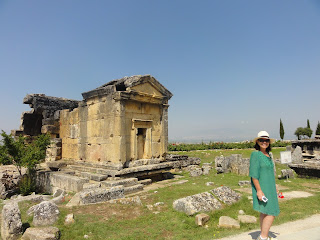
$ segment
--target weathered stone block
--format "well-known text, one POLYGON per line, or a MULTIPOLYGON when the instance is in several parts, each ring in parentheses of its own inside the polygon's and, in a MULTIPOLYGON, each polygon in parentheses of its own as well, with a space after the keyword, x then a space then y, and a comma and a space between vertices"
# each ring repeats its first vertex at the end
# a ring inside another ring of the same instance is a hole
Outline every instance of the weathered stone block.
POLYGON ((122 186, 117 186, 109 189, 97 188, 99 189, 87 189, 80 192, 79 193, 79 204, 81 205, 95 203, 108 201, 113 199, 122 198, 124 197, 124 187, 122 186))
POLYGON ((89 182, 89 180, 87 179, 62 173, 55 172, 50 174, 50 178, 51 186, 58 187, 67 191, 79 192, 80 191, 83 189, 83 184, 89 182))
POLYGON ((216 188, 210 191, 217 196, 219 200, 229 205, 238 201, 241 197, 241 195, 237 193, 230 188, 226 186, 223 186, 216 188))
POLYGON ((294 178, 294 171, 291 169, 282 169, 281 172, 281 178, 294 178))
POLYGON ((292 163, 295 164, 299 164, 303 163, 303 161, 302 150, 300 146, 297 146, 292 153, 292 163))
POLYGON ((45 134, 48 133, 52 133, 59 134, 59 130, 56 126, 52 125, 43 125, 41 129, 41 133, 45 134))
POLYGON ((221 216, 219 219, 219 224, 218 226, 222 228, 240 228, 240 223, 236 220, 230 217, 226 216, 221 216))
POLYGON ((191 177, 194 177, 201 176, 203 172, 201 168, 195 168, 189 171, 191 172, 189 173, 191 177))
POLYGON ((3 240, 14 240, 19 239, 22 233, 22 227, 21 214, 17 203, 13 202, 5 205, 4 206, 2 210, 1 223, 1 236, 3 240))
POLYGON ((141 191, 143 190, 143 186, 145 185, 142 184, 136 184, 136 185, 125 187, 124 188, 124 194, 128 194, 141 191))
POLYGON ((101 184, 106 187, 112 187, 122 185, 127 187, 130 186, 136 185, 138 183, 138 179, 136 178, 124 178, 126 179, 112 180, 102 181, 101 184))
POLYGON ((152 183, 152 179, 145 179, 138 181, 138 182, 144 185, 148 185, 152 183))
POLYGON ((34 207, 33 211, 34 215, 33 220, 33 224, 36 226, 44 226, 54 224, 58 219, 60 212, 56 204, 50 201, 44 201, 34 207))
POLYGON ((196 225, 201 226, 203 226, 209 221, 210 217, 210 216, 204 213, 203 213, 196 215, 195 218, 196 225))
POLYGON ((108 203, 115 203, 127 205, 142 205, 141 198, 140 200, 139 196, 133 196, 135 197, 130 197, 115 199, 109 201, 108 203))
POLYGON ((202 167, 202 171, 203 173, 201 174, 205 175, 209 175, 210 171, 212 168, 212 166, 210 165, 203 165, 202 167))
POLYGON ((205 212, 211 211, 216 209, 220 209, 222 206, 221 204, 214 196, 207 192, 203 192, 205 193, 201 193, 183 198, 174 201, 173 204, 173 208, 178 211, 183 212, 184 212, 188 215, 192 215, 198 212, 204 211, 205 212))
POLYGON ((98 181, 103 181, 107 179, 108 177, 108 175, 99 174, 95 173, 83 172, 81 172, 81 177, 91 179, 89 180, 98 181))
POLYGON ((45 227, 33 228, 35 227, 27 228, 21 239, 22 240, 56 240, 60 239, 60 232, 58 228, 50 226, 51 227, 45 227))
POLYGON ((100 188, 101 187, 101 183, 99 182, 97 183, 86 183, 83 185, 83 189, 89 189, 100 188))
POLYGON ((257 218, 255 216, 245 215, 240 215, 239 214, 238 219, 240 222, 241 223, 255 223, 257 222, 257 218))
POLYGON ((65 218, 65 224, 71 224, 75 222, 74 218, 74 214, 72 213, 68 214, 65 218))

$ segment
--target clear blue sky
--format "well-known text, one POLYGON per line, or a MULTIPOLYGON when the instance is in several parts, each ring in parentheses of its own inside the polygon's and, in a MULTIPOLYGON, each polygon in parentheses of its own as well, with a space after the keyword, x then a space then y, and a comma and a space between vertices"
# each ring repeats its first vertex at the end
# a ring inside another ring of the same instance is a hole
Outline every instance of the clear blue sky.
POLYGON ((253 0, 193 0, 163 0, 159 1, 141 0, 91 0, 46 1, 36 0, 21 1, 13 0, 0 0, 0 75, 1 79, 0 96, 0 129, 7 131, 19 128, 21 112, 30 110, 29 106, 22 104, 24 96, 31 93, 43 93, 47 95, 82 100, 81 93, 95 88, 111 80, 133 75, 151 74, 175 95, 170 99, 169 116, 169 140, 191 140, 233 141, 251 139, 261 130, 266 130, 275 138, 279 139, 279 122, 281 117, 285 131, 285 139, 294 139, 293 133, 297 127, 305 127, 308 119, 314 132, 320 116, 320 1, 282 0, 259 1, 253 0))

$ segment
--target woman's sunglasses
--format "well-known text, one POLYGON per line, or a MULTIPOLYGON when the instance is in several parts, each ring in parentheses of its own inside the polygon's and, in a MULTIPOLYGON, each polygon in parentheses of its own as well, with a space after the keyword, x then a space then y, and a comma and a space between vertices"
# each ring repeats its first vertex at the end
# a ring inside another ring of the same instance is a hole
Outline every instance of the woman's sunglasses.
POLYGON ((262 143, 263 142, 270 142, 270 139, 258 139, 258 141, 262 143))

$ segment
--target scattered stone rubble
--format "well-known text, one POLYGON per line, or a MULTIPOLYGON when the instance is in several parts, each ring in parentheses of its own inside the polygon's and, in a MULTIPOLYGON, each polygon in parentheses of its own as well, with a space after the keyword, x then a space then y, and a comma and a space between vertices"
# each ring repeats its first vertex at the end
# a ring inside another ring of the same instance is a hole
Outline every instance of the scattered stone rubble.
POLYGON ((21 169, 21 176, 20 174, 15 166, 11 165, 2 165, 4 166, 0 166, 0 199, 5 199, 13 195, 17 192, 18 188, 18 184, 22 177, 26 172, 26 169, 24 168, 21 169))
POLYGON ((249 174, 250 159, 248 158, 242 158, 242 154, 232 154, 231 156, 223 157, 225 156, 220 156, 215 158, 215 168, 217 171, 217 173, 226 173, 230 172, 235 173, 240 175, 244 175, 248 176, 249 174))
POLYGON ((243 210, 239 210, 239 214, 237 218, 237 220, 232 218, 228 216, 221 216, 219 219, 219 224, 218 226, 222 228, 240 228, 240 223, 244 223, 246 224, 251 223, 255 223, 257 222, 257 218, 254 216, 249 215, 245 215, 244 211, 243 210))
MULTIPOLYGON (((59 211, 58 207, 55 203, 56 201, 66 194, 63 190, 56 190, 53 197, 46 195, 37 195, 34 193, 28 196, 22 196, 20 195, 11 197, 11 198, 4 201, 5 205, 3 208, 1 219, 2 219, 1 228, 1 235, 2 239, 20 239, 21 235, 22 235, 22 240, 58 240, 60 237, 60 233, 58 228, 53 227, 49 226, 53 224, 58 220, 59 215, 59 211), (27 210, 27 216, 33 216, 33 225, 36 227, 29 228, 22 234, 22 229, 21 216, 18 203, 24 201, 41 202, 35 205, 34 205, 27 210)), ((58 203, 62 203, 59 200, 58 203)))
POLYGON ((296 172, 299 176, 304 177, 315 177, 320 178, 320 140, 317 135, 315 139, 309 139, 294 141, 292 143, 292 147, 293 151, 291 152, 291 156, 292 162, 288 166, 296 172))
MULTIPOLYGON (((162 162, 158 159, 147 159, 137 160, 129 163, 127 167, 123 168, 115 168, 114 165, 97 164, 81 161, 83 162, 79 162, 68 163, 61 160, 46 162, 50 170, 42 170, 37 172, 37 179, 36 184, 40 192, 45 192, 52 193, 55 186, 66 191, 79 192, 86 190, 99 188, 104 189, 109 189, 114 186, 123 186, 125 195, 133 193, 138 191, 142 191, 144 186, 152 182, 151 178, 158 179, 165 179, 173 176, 166 174, 173 169, 185 169, 189 166, 189 169, 200 169, 202 173, 208 174, 212 166, 204 163, 203 170, 198 166, 201 161, 200 159, 186 156, 174 155, 169 154, 166 159, 167 160, 162 162)), ((121 198, 122 196, 117 197, 121 198)))
POLYGON ((212 163, 203 163, 202 167, 201 167, 198 165, 190 165, 184 168, 185 171, 189 172, 189 173, 191 177, 195 177, 203 175, 208 175, 213 167, 212 168, 212 163))

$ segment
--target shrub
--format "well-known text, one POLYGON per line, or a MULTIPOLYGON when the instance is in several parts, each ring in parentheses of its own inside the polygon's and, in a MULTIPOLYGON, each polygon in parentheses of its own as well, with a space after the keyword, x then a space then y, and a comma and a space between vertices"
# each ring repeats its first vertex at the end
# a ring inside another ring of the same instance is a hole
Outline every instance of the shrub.
POLYGON ((27 195, 33 192, 35 192, 36 187, 35 180, 33 176, 35 176, 32 174, 25 174, 21 179, 19 185, 19 190, 22 195, 27 195))

